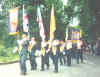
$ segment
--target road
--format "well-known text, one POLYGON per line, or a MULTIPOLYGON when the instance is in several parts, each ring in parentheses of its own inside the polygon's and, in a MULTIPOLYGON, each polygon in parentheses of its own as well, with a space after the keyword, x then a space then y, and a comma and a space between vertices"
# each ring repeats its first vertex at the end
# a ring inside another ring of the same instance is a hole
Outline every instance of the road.
MULTIPOLYGON (((41 65, 40 60, 40 58, 37 58, 38 67, 36 71, 31 71, 30 68, 30 64, 28 60, 27 63, 27 75, 24 77, 100 77, 100 56, 91 56, 85 55, 84 57, 85 59, 83 64, 76 64, 76 61, 74 60, 72 61, 72 65, 71 67, 65 66, 59 66, 59 73, 56 73, 58 74, 53 73, 53 66, 51 62, 50 64, 50 68, 49 70, 41 71, 40 70, 41 65)), ((24 76, 20 75, 19 63, 13 63, 15 64, 1 65, 0 66, 0 77, 22 77, 24 76)))

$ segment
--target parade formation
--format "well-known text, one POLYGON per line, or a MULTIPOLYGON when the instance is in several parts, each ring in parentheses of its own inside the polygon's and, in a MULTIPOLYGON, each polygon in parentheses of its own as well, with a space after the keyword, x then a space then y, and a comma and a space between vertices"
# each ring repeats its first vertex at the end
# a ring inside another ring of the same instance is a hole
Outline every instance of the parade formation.
POLYGON ((74 43, 74 47, 72 41, 73 40, 68 40, 64 41, 56 40, 56 39, 52 41, 53 42, 47 41, 41 42, 41 49, 39 54, 36 54, 36 50, 39 49, 37 45, 37 40, 36 42, 35 37, 32 37, 30 41, 29 38, 28 40, 27 33, 24 33, 22 36, 22 40, 20 40, 19 45, 19 50, 20 62, 19 60, 21 72, 22 75, 26 75, 26 62, 28 54, 29 54, 29 58, 31 67, 31 70, 36 70, 38 66, 37 65, 36 59, 37 57, 41 57, 41 67, 40 71, 45 71, 45 69, 49 70, 50 64, 49 59, 51 59, 54 66, 54 72, 57 73, 59 72, 59 67, 58 67, 60 63, 60 65, 71 66, 72 62, 71 60, 74 58, 76 59, 76 63, 79 64, 79 63, 83 63, 83 55, 82 44, 82 40, 77 40, 76 48, 74 43), (21 48, 20 46, 21 44, 21 48), (46 69, 45 67, 46 65, 46 69))
MULTIPOLYGON (((49 69, 50 67, 50 60, 48 59, 51 59, 54 66, 54 73, 58 73, 59 71, 59 64, 61 65, 70 66, 68 67, 72 66, 72 60, 73 58, 76 59, 76 63, 79 64, 81 60, 81 63, 83 63, 83 47, 82 36, 82 32, 80 29, 76 30, 77 29, 72 29, 71 33, 70 31, 70 37, 69 34, 68 28, 69 29, 68 27, 66 31, 66 36, 64 40, 59 40, 59 39, 55 37, 54 33, 56 30, 56 25, 54 13, 54 9, 53 5, 51 11, 50 28, 50 39, 48 40, 46 40, 46 37, 45 32, 43 27, 42 18, 40 11, 40 8, 38 8, 37 13, 38 17, 37 15, 37 21, 39 24, 40 31, 40 35, 42 39, 41 41, 38 41, 34 35, 33 33, 31 38, 30 36, 29 29, 28 19, 26 11, 23 5, 23 31, 22 38, 17 40, 18 45, 16 51, 20 52, 19 53, 19 59, 20 59, 19 61, 21 73, 21 75, 26 75, 27 71, 26 62, 28 56, 29 56, 30 64, 32 72, 33 70, 37 70, 37 64, 36 59, 37 57, 41 57, 41 69, 39 70, 44 71, 46 70, 44 69, 51 70, 49 69), (40 49, 39 53, 37 55, 37 50, 40 49), (39 49, 38 42, 40 42, 40 47, 39 49)), ((9 35, 15 35, 19 36, 20 31, 19 33, 17 26, 18 24, 18 8, 14 8, 9 11, 9 35)))
POLYGON ((52 77, 100 77, 100 0, 0 0, 0 77, 52 77))

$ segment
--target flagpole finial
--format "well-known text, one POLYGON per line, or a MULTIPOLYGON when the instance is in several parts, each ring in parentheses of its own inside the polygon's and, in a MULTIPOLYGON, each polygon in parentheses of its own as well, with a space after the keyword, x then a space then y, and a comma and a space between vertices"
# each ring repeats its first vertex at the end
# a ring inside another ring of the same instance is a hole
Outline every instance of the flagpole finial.
POLYGON ((54 7, 54 4, 52 4, 52 7, 54 7))
POLYGON ((24 5, 23 3, 23 7, 24 9, 24 5))

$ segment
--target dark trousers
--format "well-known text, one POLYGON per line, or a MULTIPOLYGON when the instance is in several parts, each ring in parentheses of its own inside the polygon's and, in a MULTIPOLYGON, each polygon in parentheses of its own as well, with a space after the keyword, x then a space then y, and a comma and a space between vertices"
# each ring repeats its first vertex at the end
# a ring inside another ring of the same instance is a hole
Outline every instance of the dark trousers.
POLYGON ((49 54, 51 59, 54 65, 54 57, 52 51, 50 51, 49 54))
POLYGON ((67 60, 67 65, 70 66, 71 66, 71 60, 72 54, 71 50, 67 50, 66 52, 67 60))
POLYGON ((31 70, 36 70, 37 68, 36 57, 34 52, 32 50, 29 54, 30 60, 31 70))
POLYGON ((22 73, 26 73, 27 70, 26 65, 27 56, 28 52, 25 50, 26 51, 21 51, 19 54, 19 58, 20 58, 19 62, 20 66, 20 69, 22 73))
POLYGON ((73 50, 72 53, 72 59, 75 59, 76 58, 76 54, 75 56, 77 50, 73 50))
POLYGON ((83 62, 83 53, 81 49, 78 49, 76 53, 76 56, 77 64, 79 64, 79 61, 80 59, 82 64, 83 62))
POLYGON ((49 54, 47 53, 43 56, 42 54, 41 59, 41 70, 44 70, 45 63, 47 67, 48 70, 49 68, 49 54))
POLYGON ((59 56, 60 60, 60 65, 66 64, 65 55, 64 56, 63 52, 60 52, 59 56))
POLYGON ((46 53, 45 56, 45 64, 47 65, 47 69, 49 69, 49 53, 46 53))
POLYGON ((95 49, 97 50, 96 55, 100 55, 100 48, 95 49))
POLYGON ((54 71, 57 72, 58 72, 58 57, 59 53, 57 51, 56 55, 53 55, 54 65, 54 71))

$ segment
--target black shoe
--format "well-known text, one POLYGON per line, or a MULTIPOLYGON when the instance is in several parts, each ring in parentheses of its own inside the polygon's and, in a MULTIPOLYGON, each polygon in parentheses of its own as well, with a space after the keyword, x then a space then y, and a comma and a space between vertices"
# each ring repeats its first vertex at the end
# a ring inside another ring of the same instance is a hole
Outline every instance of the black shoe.
POLYGON ((76 63, 79 64, 79 62, 76 63))
POLYGON ((49 67, 47 67, 47 70, 49 70, 49 67))
POLYGON ((84 63, 82 60, 81 63, 84 63))
POLYGON ((21 75, 26 75, 26 72, 21 72, 21 75))
POLYGON ((44 69, 39 70, 42 71, 44 71, 44 69))
POLYGON ((31 68, 32 72, 34 70, 37 70, 37 67, 35 67, 31 68))
POLYGON ((35 70, 37 70, 37 67, 35 67, 35 70))
POLYGON ((69 64, 68 62, 67 66, 71 66, 70 62, 69 64))
POLYGON ((62 66, 64 64, 59 64, 62 66))
POLYGON ((72 65, 66 65, 70 67, 72 65))
POLYGON ((26 75, 26 72, 24 72, 24 75, 26 75))
POLYGON ((58 73, 58 71, 54 71, 54 73, 58 73))
POLYGON ((66 65, 66 63, 63 64, 66 65))
POLYGON ((33 68, 31 68, 31 71, 36 70, 33 68))

